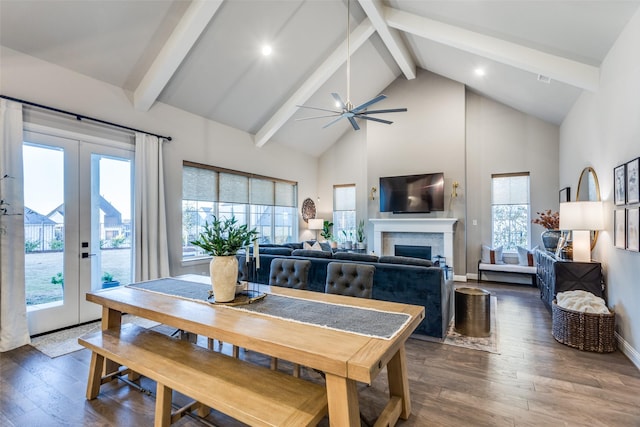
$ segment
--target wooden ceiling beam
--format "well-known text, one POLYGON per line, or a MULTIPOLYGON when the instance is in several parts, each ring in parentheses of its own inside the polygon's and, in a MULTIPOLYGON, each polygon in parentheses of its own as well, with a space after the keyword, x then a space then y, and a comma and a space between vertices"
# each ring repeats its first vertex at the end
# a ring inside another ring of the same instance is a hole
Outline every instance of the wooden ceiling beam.
POLYGON ((599 68, 583 63, 547 53, 493 37, 447 24, 389 7, 383 7, 387 25, 398 30, 497 61, 501 63, 550 78, 579 88, 591 91, 597 91, 599 83, 599 68))
POLYGON ((141 111, 148 111, 154 103, 186 56, 218 10, 224 0, 194 0, 191 4, 152 64, 134 92, 133 99, 134 109, 141 111))
MULTIPOLYGON (((256 146, 261 147, 295 114, 298 109, 297 105, 301 105, 308 101, 313 94, 321 88, 346 61, 347 53, 347 41, 345 40, 338 47, 275 113, 255 135, 254 140, 256 146)), ((351 55, 366 42, 375 30, 374 27, 369 19, 365 19, 350 35, 351 55)))
POLYGON ((390 53, 405 76, 409 80, 416 78, 416 65, 408 49, 399 32, 395 29, 388 26, 384 16, 384 6, 380 0, 358 0, 360 5, 363 9, 368 17, 390 53))

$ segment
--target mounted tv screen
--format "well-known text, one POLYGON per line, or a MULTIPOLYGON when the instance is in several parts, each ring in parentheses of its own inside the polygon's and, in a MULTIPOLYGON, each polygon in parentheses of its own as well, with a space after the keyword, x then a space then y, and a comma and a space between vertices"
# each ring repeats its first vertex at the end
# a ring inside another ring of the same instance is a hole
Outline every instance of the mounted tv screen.
POLYGON ((444 173, 434 173, 428 174, 387 177, 381 177, 379 182, 380 194, 380 212, 406 213, 428 213, 434 211, 444 211, 444 173))

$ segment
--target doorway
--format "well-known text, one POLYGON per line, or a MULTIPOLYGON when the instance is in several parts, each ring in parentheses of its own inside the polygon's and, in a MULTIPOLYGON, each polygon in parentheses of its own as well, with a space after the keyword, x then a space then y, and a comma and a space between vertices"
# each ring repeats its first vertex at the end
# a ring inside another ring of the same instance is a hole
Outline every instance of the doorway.
POLYGON ((85 292, 108 287, 127 285, 132 282, 133 274, 133 185, 133 145, 130 150, 114 142, 61 137, 41 132, 25 131, 23 147, 25 223, 25 278, 27 313, 30 334, 33 335, 101 318, 101 307, 86 301, 85 292))

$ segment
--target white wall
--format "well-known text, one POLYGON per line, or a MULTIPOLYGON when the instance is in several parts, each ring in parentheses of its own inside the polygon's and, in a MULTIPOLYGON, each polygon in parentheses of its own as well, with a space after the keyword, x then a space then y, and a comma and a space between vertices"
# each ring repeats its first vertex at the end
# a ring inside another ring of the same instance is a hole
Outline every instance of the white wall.
POLYGON ((465 191, 464 186, 458 188, 458 197, 449 204, 453 181, 464 182, 465 168, 465 89, 463 84, 418 68, 416 79, 407 81, 403 78, 399 78, 383 91, 389 98, 386 102, 385 108, 405 107, 409 110, 405 113, 388 114, 388 118, 395 122, 391 125, 368 123, 367 153, 368 163, 368 186, 379 186, 379 178, 385 176, 444 172, 445 182, 445 211, 426 214, 404 214, 380 213, 378 199, 368 205, 370 218, 452 217, 459 218, 455 229, 454 252, 454 271, 456 275, 465 273, 465 231, 466 223, 464 215, 465 191))
MULTIPOLYGON (((559 126, 550 124, 469 91, 467 91, 467 173, 466 177, 467 197, 467 272, 476 272, 482 244, 491 245, 491 174, 503 173, 530 172, 531 213, 534 218, 536 212, 549 209, 557 211, 559 207, 558 185, 559 145, 559 126), (473 225, 473 220, 477 220, 477 225, 473 225)), ((530 229, 531 233, 531 247, 538 245, 542 248, 541 235, 543 228, 532 224, 530 229)))
MULTIPOLYGON (((0 51, 0 61, 2 68, 0 79, 0 90, 3 94, 160 134, 172 136, 173 141, 164 144, 164 164, 171 275, 176 275, 191 272, 201 273, 207 270, 207 266, 182 267, 181 221, 182 161, 187 160, 290 180, 298 182, 299 206, 307 195, 316 193, 317 159, 271 142, 259 149, 254 147, 252 135, 157 102, 148 112, 140 112, 133 109, 128 94, 116 87, 3 47, 0 51)), ((297 207, 301 233, 307 229, 297 207)))
MULTIPOLYGON (((558 209, 558 126, 544 122, 464 89, 464 85, 424 70, 418 70, 418 77, 410 82, 401 77, 383 91, 388 97, 381 108, 408 107, 408 112, 387 115, 393 125, 368 123, 358 132, 349 130, 339 142, 321 156, 318 169, 318 190, 322 214, 331 216, 331 186, 341 183, 356 183, 358 190, 358 218, 364 204, 368 218, 388 218, 394 214, 379 212, 379 199, 371 202, 368 198, 371 187, 378 187, 378 177, 416 173, 445 172, 445 212, 405 215, 401 217, 454 217, 460 219, 456 228, 455 249, 455 271, 457 276, 476 271, 482 243, 489 244, 491 239, 490 206, 490 179, 492 173, 530 171, 531 178, 532 210, 558 209), (450 199, 453 181, 459 181, 458 198, 450 199), (473 218, 479 221, 477 226, 472 225, 473 218), (366 150, 366 158, 361 157, 366 150)), ((540 244, 540 235, 543 230, 538 226, 532 226, 532 245, 540 244)), ((368 241, 372 241, 372 230, 369 226, 368 241)))
POLYGON ((597 244, 592 256, 603 263, 607 288, 608 304, 616 311, 616 329, 621 339, 621 348, 640 368, 640 287, 637 279, 640 275, 640 254, 615 248, 613 244, 613 168, 628 161, 640 156, 640 50, 637 45, 640 38, 640 10, 630 21, 601 65, 599 90, 595 93, 584 92, 574 106, 562 125, 560 131, 560 186, 576 186, 581 170, 587 166, 592 166, 598 175, 602 198, 605 203, 605 230, 600 233, 597 244))

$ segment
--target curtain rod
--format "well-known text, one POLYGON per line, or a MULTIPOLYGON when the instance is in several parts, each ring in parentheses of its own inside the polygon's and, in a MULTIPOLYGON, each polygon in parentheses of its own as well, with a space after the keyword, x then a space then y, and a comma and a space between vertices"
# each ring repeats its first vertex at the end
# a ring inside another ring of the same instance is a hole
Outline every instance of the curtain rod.
POLYGON ((0 98, 2 98, 43 109, 52 111, 63 114, 74 116, 78 120, 89 120, 106 125, 123 129, 135 132, 142 132, 168 141, 172 141, 172 137, 148 132, 111 122, 106 121, 83 115, 52 107, 4 95, 0 95, 0 98))

